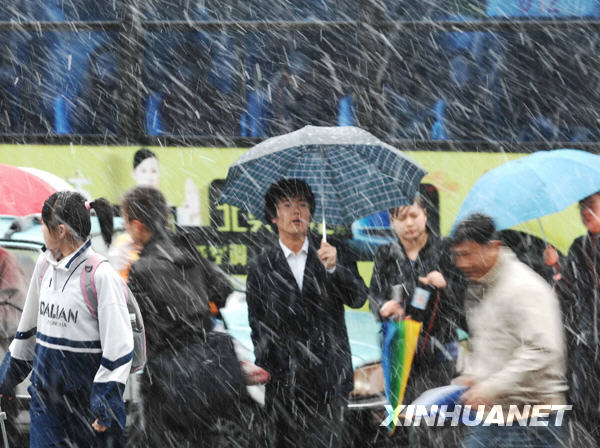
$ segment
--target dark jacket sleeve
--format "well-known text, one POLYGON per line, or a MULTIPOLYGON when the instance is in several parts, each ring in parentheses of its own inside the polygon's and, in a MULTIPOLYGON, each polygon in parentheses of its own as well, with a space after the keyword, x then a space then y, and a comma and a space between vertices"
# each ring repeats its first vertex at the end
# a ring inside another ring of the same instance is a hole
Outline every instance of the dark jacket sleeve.
POLYGON ((8 397, 14 395, 14 388, 25 379, 32 369, 32 362, 12 358, 9 350, 5 355, 5 356, 0 366, 0 394, 8 397))
MULTIPOLYGON (((143 307, 142 311, 147 313, 147 305, 152 303, 150 300, 150 294, 152 291, 152 277, 148 275, 149 271, 146 260, 140 260, 134 263, 133 263, 130 269, 128 279, 128 285, 138 302, 142 302, 143 307)), ((159 275, 158 271, 155 275, 159 275)), ((156 310, 152 309, 152 313, 156 310)))
POLYGON ((254 258, 251 262, 248 270, 246 286, 246 298, 248 310, 248 317, 251 330, 251 337, 254 347, 254 351, 257 365, 265 367, 268 353, 268 346, 269 330, 265 322, 266 315, 264 291, 261 284, 261 275, 259 271, 258 260, 254 258))
POLYGON ((122 429, 125 429, 126 414, 124 401, 123 397, 125 385, 115 381, 111 381, 106 383, 93 383, 90 404, 93 413, 97 418, 100 424, 109 427, 114 427, 113 422, 117 423, 122 429))
POLYGON ((365 302, 367 298, 367 288, 358 271, 355 259, 342 244, 336 245, 337 253, 337 261, 335 269, 333 273, 328 273, 328 289, 330 294, 338 299, 344 304, 352 308, 360 308, 365 302))
POLYGON ((371 311, 378 320, 382 320, 379 312, 384 303, 390 299, 387 298, 388 292, 388 282, 386 279, 384 271, 386 263, 387 246, 378 247, 374 260, 374 264, 369 293, 370 307, 371 311))
POLYGON ((446 281, 447 285, 442 292, 442 300, 446 301, 444 308, 447 320, 454 323, 454 327, 468 332, 464 302, 464 297, 467 289, 468 283, 466 279, 457 268, 452 259, 449 245, 447 240, 442 240, 442 252, 439 264, 440 270, 446 281))
POLYGON ((577 317, 582 311, 580 306, 581 302, 579 298, 590 293, 589 289, 587 274, 589 270, 586 263, 583 245, 583 238, 577 238, 570 247, 566 261, 561 265, 562 276, 555 284, 556 291, 559 298, 566 334, 567 347, 570 354, 576 343, 578 333, 579 335, 578 321, 577 317))
POLYGON ((228 297, 233 291, 232 286, 226 274, 208 260, 203 259, 205 273, 205 277, 207 282, 208 295, 208 299, 217 305, 218 309, 224 307, 228 297))

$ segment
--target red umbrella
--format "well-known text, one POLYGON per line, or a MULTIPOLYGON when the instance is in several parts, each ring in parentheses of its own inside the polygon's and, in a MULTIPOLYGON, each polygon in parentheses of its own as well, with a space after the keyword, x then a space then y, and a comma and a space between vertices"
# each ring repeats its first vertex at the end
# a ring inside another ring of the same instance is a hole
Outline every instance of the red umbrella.
POLYGON ((26 171, 40 178, 44 182, 48 184, 57 191, 75 191, 74 187, 64 179, 50 172, 42 170, 38 168, 30 167, 26 167, 20 166, 19 169, 26 171))
POLYGON ((50 195, 57 191, 54 187, 45 182, 39 177, 26 171, 13 166, 0 164, 0 214, 19 216, 23 216, 35 213, 40 213, 44 202, 50 195))

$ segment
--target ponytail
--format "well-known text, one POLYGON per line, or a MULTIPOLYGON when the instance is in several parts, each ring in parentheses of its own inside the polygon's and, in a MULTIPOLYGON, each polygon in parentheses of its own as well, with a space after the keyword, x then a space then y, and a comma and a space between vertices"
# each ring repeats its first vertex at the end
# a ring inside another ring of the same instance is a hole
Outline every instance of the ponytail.
POLYGON ((102 237, 107 246, 111 244, 114 227, 113 222, 113 207, 105 198, 99 198, 89 203, 91 209, 95 210, 99 223, 102 237))

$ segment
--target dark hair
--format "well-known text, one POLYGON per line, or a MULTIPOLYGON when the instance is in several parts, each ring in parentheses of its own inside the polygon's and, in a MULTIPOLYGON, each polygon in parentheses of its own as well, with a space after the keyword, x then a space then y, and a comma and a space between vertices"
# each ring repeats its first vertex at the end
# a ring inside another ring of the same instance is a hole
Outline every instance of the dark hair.
POLYGON ((599 191, 585 197, 578 202, 579 207, 581 207, 585 206, 587 202, 595 196, 598 195, 600 195, 600 191, 599 191))
POLYGON ((93 201, 89 202, 89 210, 86 205, 86 199, 79 193, 71 191, 62 191, 53 194, 47 198, 42 207, 42 220, 49 230, 53 231, 61 224, 67 226, 72 237, 80 241, 84 241, 89 237, 91 230, 90 210, 93 209, 96 213, 100 225, 101 233, 104 241, 108 246, 111 243, 113 231, 113 210, 111 205, 106 199, 100 198, 93 201))
POLYGON ((417 193, 414 198, 413 203, 409 205, 395 207, 388 209, 388 214, 390 218, 396 217, 397 215, 403 208, 415 205, 427 212, 427 209, 424 198, 421 194, 417 193))
POLYGON ((313 216, 316 207, 314 195, 310 186, 303 180, 294 178, 288 179, 281 179, 270 186, 265 196, 265 204, 264 211, 265 219, 268 224, 272 224, 272 220, 277 217, 277 205, 282 199, 293 198, 299 196, 308 202, 311 216, 313 216))
POLYGON ((152 158, 156 158, 156 157, 155 153, 150 150, 146 148, 141 148, 134 154, 133 165, 134 170, 140 163, 142 163, 145 159, 152 158))
POLYGON ((127 191, 123 197, 121 207, 122 214, 126 216, 128 220, 138 220, 152 233, 164 231, 168 222, 169 210, 167 202, 164 196, 158 189, 147 186, 137 186, 127 191))
POLYGON ((464 242, 471 241, 481 244, 487 244, 491 241, 498 239, 494 222, 491 217, 478 213, 469 216, 458 224, 451 237, 451 242, 453 246, 464 242))

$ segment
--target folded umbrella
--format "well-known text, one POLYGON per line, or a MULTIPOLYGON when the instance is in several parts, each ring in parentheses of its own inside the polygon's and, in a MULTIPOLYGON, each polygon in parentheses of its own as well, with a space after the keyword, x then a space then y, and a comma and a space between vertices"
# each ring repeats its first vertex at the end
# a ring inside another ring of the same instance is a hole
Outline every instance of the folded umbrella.
MULTIPOLYGON (((422 323, 411 319, 404 319, 406 320, 396 321, 389 320, 384 322, 382 326, 383 336, 382 359, 382 366, 384 374, 386 398, 389 403, 395 410, 403 401, 414 357, 417 347, 422 323)), ((392 419, 388 427, 391 432, 394 432, 397 423, 396 419, 392 419)))

